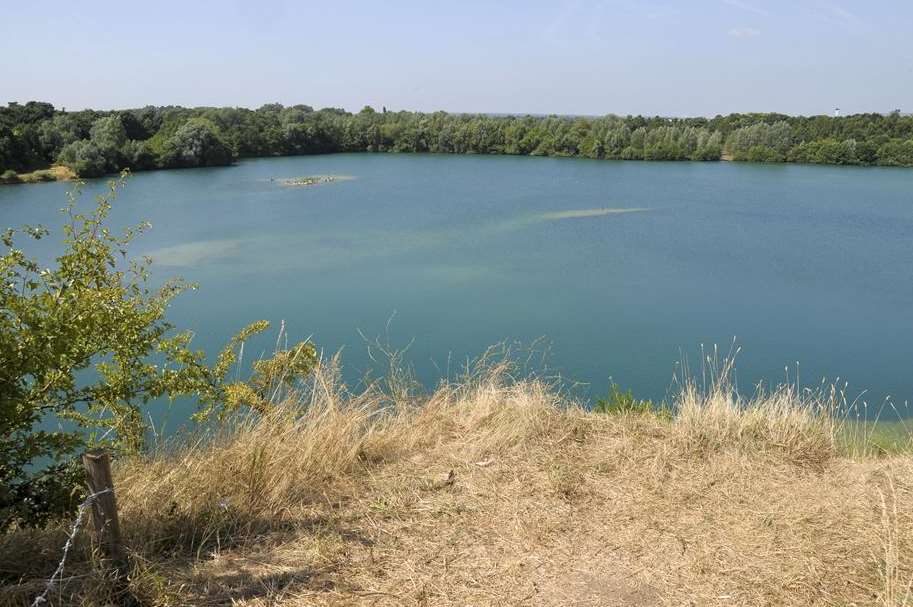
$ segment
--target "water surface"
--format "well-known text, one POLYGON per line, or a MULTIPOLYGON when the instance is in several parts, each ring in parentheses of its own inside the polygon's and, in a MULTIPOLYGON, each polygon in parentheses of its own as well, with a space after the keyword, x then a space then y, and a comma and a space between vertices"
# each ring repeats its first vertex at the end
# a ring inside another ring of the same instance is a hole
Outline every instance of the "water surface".
MULTIPOLYGON (((358 154, 248 160, 235 167, 134 174, 113 212, 113 222, 122 225, 148 218, 154 227, 132 249, 156 260, 156 278, 179 275, 201 285, 175 302, 169 318, 178 326, 196 329, 196 345, 213 351, 238 328, 255 319, 286 320, 293 338, 311 337, 328 353, 343 347, 348 379, 353 381, 372 365, 358 330, 370 337, 388 334, 394 346, 412 343, 409 355, 421 379, 429 385, 498 340, 550 340, 549 370, 585 384, 582 393, 604 393, 610 377, 644 397, 664 398, 679 359, 706 344, 740 344, 739 377, 743 389, 758 381, 778 382, 798 366, 803 384, 840 377, 849 380, 851 395, 867 389, 870 402, 913 400, 913 171, 900 169, 706 163, 613 162, 546 158, 358 154), (280 180, 306 175, 342 175, 348 178, 315 186, 287 187, 280 180)), ((28 223, 59 225, 66 183, 0 187, 0 213, 6 226, 28 223)), ((91 182, 86 190, 97 193, 103 182, 91 182)))

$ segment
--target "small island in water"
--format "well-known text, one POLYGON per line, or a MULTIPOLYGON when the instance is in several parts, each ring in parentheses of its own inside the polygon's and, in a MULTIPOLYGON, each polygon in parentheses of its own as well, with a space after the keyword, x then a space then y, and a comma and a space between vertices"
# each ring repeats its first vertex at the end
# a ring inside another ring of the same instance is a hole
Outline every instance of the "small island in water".
POLYGON ((334 182, 336 179, 332 176, 307 176, 303 177, 280 179, 279 181, 281 185, 290 186, 309 186, 334 182))
POLYGON ((270 181, 278 182, 280 185, 293 187, 306 186, 312 186, 324 184, 333 183, 340 181, 353 179, 349 176, 331 175, 319 175, 315 176, 305 176, 290 178, 271 178, 270 181))

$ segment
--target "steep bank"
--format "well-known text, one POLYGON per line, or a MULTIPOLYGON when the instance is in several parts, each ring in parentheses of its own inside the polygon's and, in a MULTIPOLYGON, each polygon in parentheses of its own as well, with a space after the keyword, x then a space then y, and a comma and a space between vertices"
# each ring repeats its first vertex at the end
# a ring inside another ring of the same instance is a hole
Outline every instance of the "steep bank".
MULTIPOLYGON (((827 396, 800 398, 787 388, 748 404, 735 402, 724 384, 703 393, 692 386, 679 395, 676 415, 586 413, 568 403, 552 388, 535 380, 512 382, 504 368, 495 368, 424 398, 346 393, 325 369, 300 401, 213 439, 118 464, 115 477, 124 529, 135 567, 131 583, 137 598, 150 605, 908 605, 913 557, 913 458, 904 454, 881 459, 846 451, 827 396)), ((0 572, 7 584, 0 593, 8 605, 28 605, 58 561, 62 530, 9 535, 0 547, 0 572)), ((102 605, 108 600, 91 564, 83 538, 51 603, 102 605)))

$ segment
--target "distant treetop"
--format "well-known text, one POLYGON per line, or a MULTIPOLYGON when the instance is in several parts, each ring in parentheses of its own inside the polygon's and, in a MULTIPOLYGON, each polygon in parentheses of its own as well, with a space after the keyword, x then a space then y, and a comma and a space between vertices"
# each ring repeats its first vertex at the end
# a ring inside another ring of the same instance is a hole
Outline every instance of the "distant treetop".
POLYGON ((605 115, 601 117, 462 114, 376 110, 368 105, 356 114, 335 107, 317 110, 307 105, 266 104, 257 109, 165 106, 112 111, 83 110, 75 112, 56 110, 50 103, 33 101, 0 108, 0 179, 13 180, 16 173, 59 163, 87 178, 126 169, 141 170, 226 165, 239 158, 344 152, 414 152, 558 156, 636 160, 720 160, 902 166, 913 166, 913 118, 896 110, 887 114, 870 113, 845 116, 791 116, 774 113, 731 114, 726 116, 683 118, 605 115))

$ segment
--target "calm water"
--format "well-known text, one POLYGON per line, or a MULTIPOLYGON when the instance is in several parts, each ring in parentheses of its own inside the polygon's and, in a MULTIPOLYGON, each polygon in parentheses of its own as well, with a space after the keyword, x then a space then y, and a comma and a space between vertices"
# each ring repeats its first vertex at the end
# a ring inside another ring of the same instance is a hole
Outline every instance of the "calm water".
MULTIPOLYGON (((849 380, 851 395, 866 390, 869 402, 913 400, 913 170, 715 163, 642 163, 533 158, 362 154, 250 160, 235 167, 135 174, 116 206, 113 221, 119 225, 149 219, 154 226, 132 249, 156 259, 157 277, 179 275, 200 284, 200 290, 178 298, 169 317, 176 325, 197 330, 196 345, 214 350, 238 328, 254 319, 286 320, 293 338, 311 337, 328 352, 343 348, 348 378, 353 381, 371 366, 359 329, 368 337, 387 336, 395 347, 413 343, 408 354, 420 378, 429 384, 499 340, 550 340, 549 369, 588 385, 583 392, 603 393, 610 377, 644 397, 664 398, 682 353, 693 357, 700 344, 740 344, 739 379, 743 389, 760 380, 778 382, 799 363, 803 384, 839 377, 849 380), (283 187, 269 179, 324 174, 351 176, 348 180, 312 187, 283 187)), ((28 223, 58 224, 67 184, 0 187, 0 214, 6 226, 28 223)))

